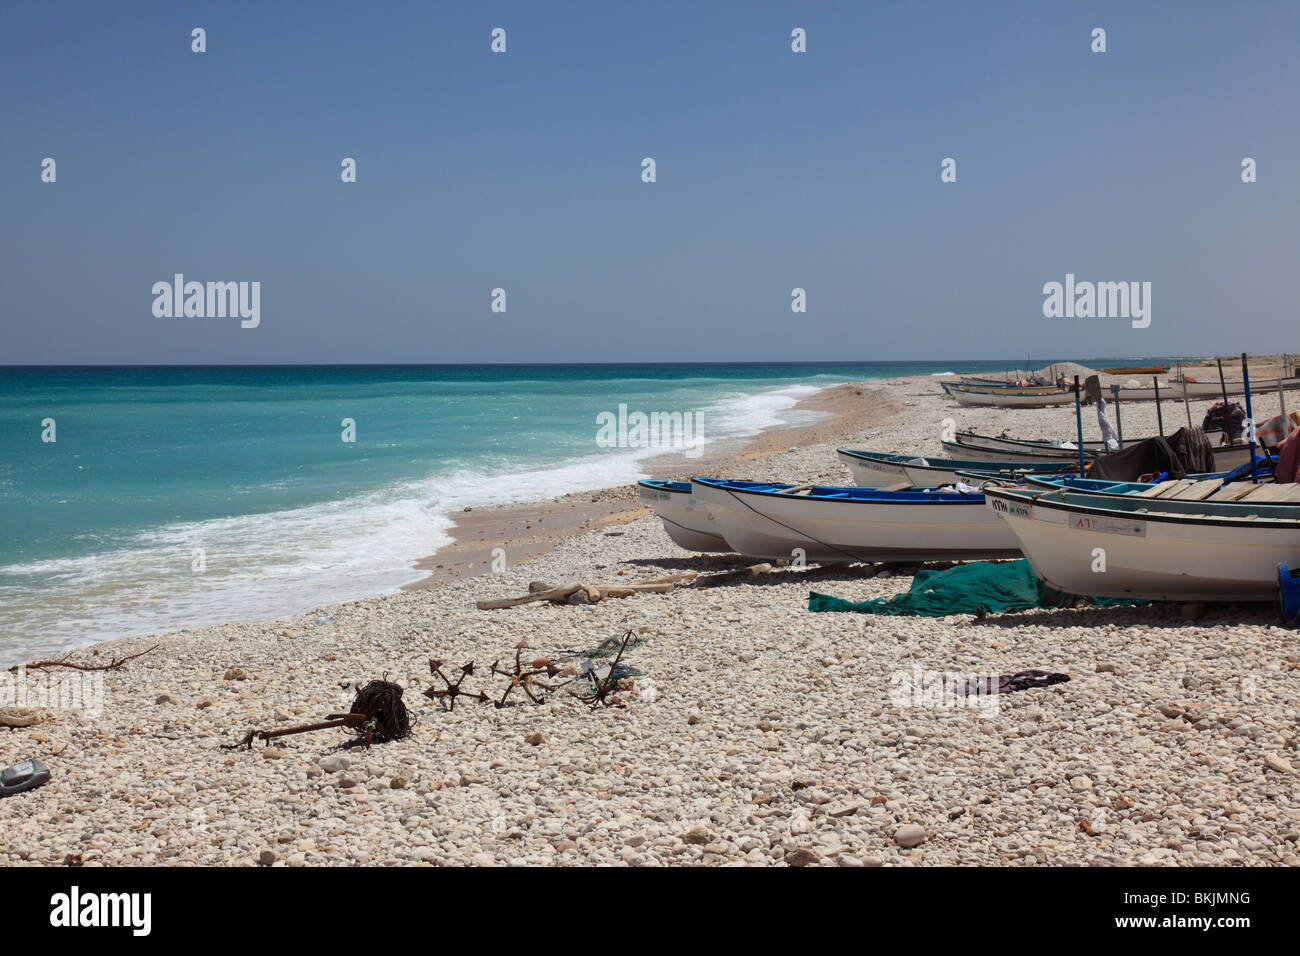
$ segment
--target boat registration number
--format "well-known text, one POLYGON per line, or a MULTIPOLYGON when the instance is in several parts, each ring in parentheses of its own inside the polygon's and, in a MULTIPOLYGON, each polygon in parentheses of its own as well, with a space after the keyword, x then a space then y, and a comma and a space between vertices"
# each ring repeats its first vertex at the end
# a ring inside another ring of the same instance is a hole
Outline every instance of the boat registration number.
POLYGON ((1031 512, 1029 507, 1025 505, 1017 503, 1009 503, 999 498, 994 498, 992 507, 994 511, 1000 515, 1010 514, 1026 518, 1031 517, 1031 512))
POLYGON ((1096 532, 1132 536, 1145 536, 1146 530, 1146 522, 1094 516, 1072 514, 1069 518, 1069 527, 1096 532))

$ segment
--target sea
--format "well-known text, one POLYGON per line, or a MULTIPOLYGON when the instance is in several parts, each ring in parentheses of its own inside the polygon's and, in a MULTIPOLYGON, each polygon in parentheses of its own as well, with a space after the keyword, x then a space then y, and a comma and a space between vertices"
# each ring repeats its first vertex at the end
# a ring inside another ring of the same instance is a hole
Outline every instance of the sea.
POLYGON ((0 367, 0 663, 17 663, 103 640, 234 621, 275 619, 341 601, 389 593, 421 576, 412 565, 448 542, 454 514, 469 506, 538 500, 566 492, 632 482, 659 448, 598 441, 600 416, 689 413, 702 444, 739 438, 801 420, 794 404, 821 388, 844 382, 953 371, 1001 373, 1014 362, 854 363, 207 367, 0 367))

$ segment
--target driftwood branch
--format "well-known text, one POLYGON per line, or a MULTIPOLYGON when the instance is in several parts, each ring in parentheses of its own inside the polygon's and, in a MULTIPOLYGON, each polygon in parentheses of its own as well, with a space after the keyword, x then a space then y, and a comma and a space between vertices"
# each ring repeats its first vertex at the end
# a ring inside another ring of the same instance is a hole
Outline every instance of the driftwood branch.
POLYGON ((84 671, 99 671, 120 669, 124 664, 151 652, 161 645, 156 645, 138 653, 115 659, 110 663, 102 665, 91 665, 75 663, 68 660, 71 655, 71 651, 60 658, 40 661, 26 664, 14 665, 8 668, 8 672, 16 672, 23 668, 27 671, 57 667, 64 667, 84 671))
POLYGON ((761 563, 739 570, 709 575, 701 575, 696 571, 688 571, 649 580, 594 586, 576 582, 560 586, 538 581, 530 582, 528 595, 479 601, 475 604, 479 610, 503 609, 541 601, 560 603, 595 603, 608 598, 625 598, 641 593, 668 593, 674 591, 678 584, 699 587, 707 587, 750 578, 772 570, 771 564, 761 563))

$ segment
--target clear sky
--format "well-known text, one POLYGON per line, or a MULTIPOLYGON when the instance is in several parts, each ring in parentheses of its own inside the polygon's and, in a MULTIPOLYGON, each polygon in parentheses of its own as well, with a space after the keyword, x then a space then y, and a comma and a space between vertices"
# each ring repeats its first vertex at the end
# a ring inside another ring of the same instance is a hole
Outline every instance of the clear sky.
POLYGON ((5 4, 0 43, 0 364, 851 360, 1119 356, 1293 350, 1300 271, 1300 2, 652 2, 96 3, 5 4), (260 281, 262 323, 154 317, 152 286, 178 272, 195 281, 260 281), (1043 317, 1044 282, 1081 279, 1152 282, 1152 323, 1043 317), (791 288, 807 289, 807 314, 791 313, 791 288), (342 158, 357 159, 357 183, 340 182, 342 158), (492 288, 506 288, 507 313, 489 311, 492 288), (191 53, 191 28, 207 30, 207 53, 191 53), (507 53, 490 52, 492 28, 507 30, 507 53), (944 157, 957 159, 957 183, 939 181, 944 157), (1258 182, 1241 182, 1242 158, 1257 160, 1258 182), (791 52, 792 28, 807 30, 807 53, 791 52), (1106 29, 1107 53, 1090 51, 1093 27, 1106 29), (642 158, 656 159, 657 183, 641 182, 642 158), (43 158, 56 159, 57 182, 41 182, 43 158))

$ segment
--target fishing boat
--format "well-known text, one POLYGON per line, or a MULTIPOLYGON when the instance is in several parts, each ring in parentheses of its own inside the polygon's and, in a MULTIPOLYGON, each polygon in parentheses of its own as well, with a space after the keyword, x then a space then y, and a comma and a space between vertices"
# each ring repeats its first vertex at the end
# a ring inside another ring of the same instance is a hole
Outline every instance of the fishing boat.
POLYGON ((984 506, 984 496, 917 489, 894 491, 855 487, 792 486, 694 477, 691 483, 696 508, 705 511, 713 527, 733 549, 748 556, 785 560, 800 555, 809 562, 929 561, 1019 557, 1015 536, 1004 523, 984 506))
POLYGON ((1169 370, 1171 366, 1167 365, 1156 365, 1137 367, 1127 367, 1105 368, 1100 370, 1102 373, 1110 375, 1155 375, 1166 374, 1169 370))
POLYGON ((1071 404, 1075 401, 1075 392, 1071 389, 1059 389, 1052 387, 1042 391, 1038 386, 1019 387, 1002 389, 995 388, 979 391, 945 383, 945 392, 960 404, 966 406, 989 406, 1010 408, 1025 407, 1044 407, 1071 404))
POLYGON ((958 383, 940 383, 945 392, 951 395, 953 389, 971 392, 991 394, 1004 394, 1011 390, 1035 394, 1061 391, 1060 386, 1054 384, 1036 385, 1032 384, 1022 385, 1015 383, 981 383, 962 382, 958 383))
MULTIPOLYGON (((993 463, 1021 462, 1035 464, 1068 461, 1075 462, 1077 472, 1078 448, 1071 444, 1010 439, 1004 437, 990 438, 969 433, 957 433, 954 441, 941 441, 944 452, 954 458, 960 457, 993 463)), ((1248 443, 1235 443, 1230 445, 1213 445, 1215 470, 1229 471, 1249 462, 1252 453, 1248 443)), ((1102 441, 1084 441, 1084 461, 1108 453, 1102 441)), ((1126 440, 1125 447, 1130 447, 1142 440, 1126 440)), ((1257 448, 1257 457, 1263 454, 1257 448)))
POLYGON ((1006 521, 1038 576, 1051 586, 1067 593, 1108 597, 1182 601, 1272 601, 1276 590, 1279 562, 1294 560, 1300 549, 1300 485, 1287 485, 1272 493, 1283 497, 1270 502, 1248 501, 1231 502, 1131 496, 1106 497, 1065 490, 1048 492, 1025 488, 989 488, 986 493, 989 509, 1006 521))
MULTIPOLYGON (((1004 449, 1009 452, 1015 453, 1042 446, 1057 448, 1068 447, 1073 452, 1075 448, 1074 444, 1070 443, 1045 439, 1022 439, 1012 438, 1004 434, 1000 436, 988 436, 970 432, 956 432, 954 438, 957 445, 977 447, 988 449, 1004 449)), ((1105 442, 1098 440, 1085 440, 1083 444, 1086 451, 1105 453, 1106 449, 1105 442)))
POLYGON ((839 449, 837 453, 858 486, 894 490, 912 486, 933 487, 953 484, 959 481, 986 480, 992 478, 1011 479, 1027 471, 1054 473, 1077 468, 1074 462, 1029 463, 1013 461, 987 461, 971 459, 929 459, 912 455, 883 453, 863 450, 839 449))
POLYGON ((701 552, 732 552, 725 539, 713 531, 704 515, 695 509, 690 482, 679 481, 643 480, 638 482, 638 493, 641 504, 651 508, 661 520, 666 533, 674 543, 687 550, 701 552))
MULTIPOLYGON (((1225 394, 1230 397, 1245 395, 1245 382, 1234 382, 1198 381, 1190 380, 1185 382, 1187 399, 1208 399, 1221 398, 1225 394)), ((1154 401, 1157 397, 1154 385, 1142 385, 1135 387, 1121 386, 1118 393, 1119 400, 1124 402, 1143 401, 1154 401)), ((1285 389, 1300 386, 1300 378, 1250 382, 1250 391, 1254 395, 1276 392, 1279 386, 1285 389)), ((1161 400, 1181 400, 1184 396, 1184 380, 1173 380, 1167 383, 1160 383, 1159 396, 1161 400)), ((1108 400, 1111 396, 1110 387, 1103 387, 1103 394, 1108 400)))
MULTIPOLYGON (((965 441, 942 441, 941 445, 946 455, 985 463, 1008 462, 1027 464, 1046 464, 1066 462, 1075 462, 1077 471, 1078 449, 1070 445, 1032 442, 1019 442, 1019 448, 998 447, 990 448, 965 441)), ((1085 444, 1084 455, 1086 461, 1106 452, 1096 448, 1090 448, 1085 444)))

